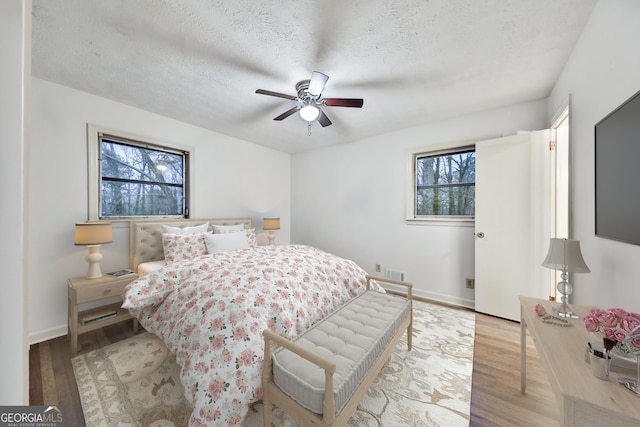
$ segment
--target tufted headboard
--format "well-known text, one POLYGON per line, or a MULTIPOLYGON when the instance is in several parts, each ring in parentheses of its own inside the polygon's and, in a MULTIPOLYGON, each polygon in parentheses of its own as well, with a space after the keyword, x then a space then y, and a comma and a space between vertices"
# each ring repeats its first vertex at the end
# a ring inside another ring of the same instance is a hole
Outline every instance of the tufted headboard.
POLYGON ((164 224, 176 227, 189 227, 203 224, 208 221, 211 229, 211 225, 230 225, 242 223, 245 229, 249 229, 253 227, 253 222, 252 218, 217 218, 213 219, 180 219, 148 220, 130 221, 130 244, 129 248, 130 256, 130 267, 133 271, 137 271, 138 265, 143 262, 164 260, 162 240, 162 225, 164 224))

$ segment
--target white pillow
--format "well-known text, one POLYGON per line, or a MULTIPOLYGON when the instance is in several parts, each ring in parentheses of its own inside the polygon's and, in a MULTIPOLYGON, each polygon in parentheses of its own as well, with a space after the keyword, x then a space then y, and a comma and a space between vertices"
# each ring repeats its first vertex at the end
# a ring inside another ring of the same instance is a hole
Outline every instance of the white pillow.
POLYGON ((244 225, 242 224, 236 224, 232 225, 212 225, 213 231, 213 233, 218 234, 227 233, 238 232, 244 230, 244 225))
POLYGON ((182 228, 165 225, 163 223, 162 228, 164 233, 175 234, 187 234, 206 233, 208 232, 209 222, 205 222, 205 223, 197 226, 187 227, 182 228))
POLYGON ((204 234, 207 252, 210 254, 221 252, 231 251, 250 247, 245 233, 234 232, 236 233, 210 234, 204 234))

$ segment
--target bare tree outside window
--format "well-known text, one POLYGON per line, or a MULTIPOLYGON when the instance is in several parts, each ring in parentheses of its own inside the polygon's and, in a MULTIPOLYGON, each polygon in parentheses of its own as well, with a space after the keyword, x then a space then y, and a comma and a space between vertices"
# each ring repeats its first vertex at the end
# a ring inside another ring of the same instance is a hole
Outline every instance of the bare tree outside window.
POLYGON ((428 154, 416 155, 415 174, 416 191, 415 196, 415 209, 416 216, 434 216, 473 217, 475 213, 475 150, 471 147, 463 150, 437 154, 428 154))
POLYGON ((100 218, 153 216, 186 216, 185 196, 187 153, 166 149, 145 144, 118 140, 105 135, 100 138, 100 218))

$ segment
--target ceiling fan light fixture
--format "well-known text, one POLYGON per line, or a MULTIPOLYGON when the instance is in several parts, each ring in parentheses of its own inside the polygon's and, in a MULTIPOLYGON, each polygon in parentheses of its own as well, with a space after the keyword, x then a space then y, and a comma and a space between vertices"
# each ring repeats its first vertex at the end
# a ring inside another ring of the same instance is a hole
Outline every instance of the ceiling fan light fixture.
POLYGON ((302 119, 308 122, 311 122, 317 119, 320 113, 319 109, 315 106, 311 105, 306 105, 300 109, 299 112, 302 119))

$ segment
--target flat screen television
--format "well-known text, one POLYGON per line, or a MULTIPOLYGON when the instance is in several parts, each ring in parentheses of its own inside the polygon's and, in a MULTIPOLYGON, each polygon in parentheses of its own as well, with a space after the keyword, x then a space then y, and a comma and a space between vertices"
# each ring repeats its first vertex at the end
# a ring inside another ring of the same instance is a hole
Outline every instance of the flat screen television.
POLYGON ((640 245, 640 90, 595 125, 595 234, 600 237, 640 245))

